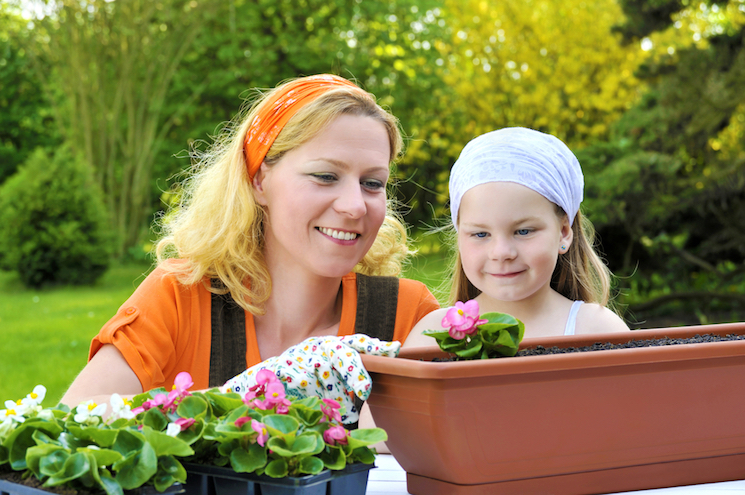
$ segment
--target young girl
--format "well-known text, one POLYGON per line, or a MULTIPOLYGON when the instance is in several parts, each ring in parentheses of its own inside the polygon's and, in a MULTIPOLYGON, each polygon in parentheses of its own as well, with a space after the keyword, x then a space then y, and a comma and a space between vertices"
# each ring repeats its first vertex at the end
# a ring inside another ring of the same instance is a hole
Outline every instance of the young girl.
MULTIPOLYGON (((466 145, 452 169, 449 184, 452 221, 457 237, 458 247, 449 303, 477 299, 481 313, 498 312, 510 314, 525 323, 525 338, 622 331, 629 330, 622 319, 606 307, 609 299, 610 273, 593 249, 593 229, 579 210, 583 195, 583 175, 577 159, 567 146, 556 137, 526 128, 506 128, 479 136, 466 145)), ((420 334, 424 329, 439 329, 447 308, 429 314, 416 325, 408 341, 408 345, 434 345, 433 339, 420 334)))

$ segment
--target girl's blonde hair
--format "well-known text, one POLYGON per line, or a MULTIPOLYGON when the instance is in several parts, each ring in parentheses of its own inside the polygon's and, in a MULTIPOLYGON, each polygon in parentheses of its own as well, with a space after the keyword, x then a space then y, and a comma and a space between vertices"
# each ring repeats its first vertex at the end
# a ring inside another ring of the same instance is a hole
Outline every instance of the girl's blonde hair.
MULTIPOLYGON (((551 283, 552 288, 569 299, 574 300, 580 300, 605 306, 609 306, 610 299, 611 273, 595 250, 595 232, 591 222, 578 211, 572 224, 573 240, 566 254, 558 256, 558 261, 552 276, 551 283)), ((468 279, 463 269, 462 263, 458 249, 456 249, 453 264, 453 274, 450 292, 449 305, 453 305, 458 301, 465 301, 477 297, 481 292, 468 279)), ((561 207, 556 206, 556 212, 560 219, 567 215, 561 207)), ((455 239, 455 231, 453 227, 452 234, 455 239)))
MULTIPOLYGON (((176 275, 180 283, 188 285, 204 281, 205 277, 219 279, 224 287, 210 287, 213 293, 229 293, 240 306, 254 314, 264 314, 264 304, 271 294, 272 282, 263 256, 264 240, 264 210, 255 199, 244 156, 244 138, 248 128, 264 102, 283 87, 279 87, 262 96, 248 111, 245 116, 236 118, 237 127, 225 127, 208 151, 199 155, 190 175, 183 183, 183 195, 179 205, 161 219, 162 238, 157 242, 156 253, 159 266, 176 275), (168 258, 182 258, 180 263, 164 263, 168 258)), ((373 118, 383 124, 389 136, 392 163, 402 151, 402 140, 398 120, 378 105, 373 95, 353 88, 340 87, 328 91, 299 109, 280 132, 263 161, 272 167, 287 153, 315 137, 335 119, 342 115, 353 115, 373 118)), ((371 248, 355 268, 357 272, 370 275, 400 275, 402 263, 409 254, 406 229, 388 201, 386 218, 371 248)))

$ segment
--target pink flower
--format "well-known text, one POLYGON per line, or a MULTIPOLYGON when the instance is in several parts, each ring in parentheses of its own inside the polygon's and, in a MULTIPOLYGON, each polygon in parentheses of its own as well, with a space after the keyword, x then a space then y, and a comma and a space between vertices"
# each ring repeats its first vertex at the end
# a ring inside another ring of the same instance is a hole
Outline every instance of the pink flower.
POLYGON ((342 406, 337 401, 332 399, 324 398, 322 400, 321 409, 324 414, 324 418, 321 419, 321 422, 334 420, 341 423, 341 416, 339 410, 342 406))
POLYGON ((343 426, 334 426, 327 429, 323 434, 323 438, 326 443, 333 446, 338 444, 345 445, 348 443, 347 437, 349 433, 343 426))
POLYGON ((258 399, 253 401, 253 405, 259 409, 266 410, 277 407, 276 412, 279 414, 285 414, 289 411, 290 401, 285 396, 285 389, 281 382, 275 381, 267 385, 263 401, 258 399))
POLYGON ((260 446, 264 447, 267 440, 269 436, 264 424, 256 420, 252 419, 251 424, 252 429, 258 433, 257 442, 260 446))
POLYGON ((181 372, 175 377, 173 388, 179 395, 183 397, 191 395, 187 390, 194 384, 191 375, 187 372, 181 372))
POLYGON ((451 337, 457 340, 461 340, 467 335, 473 335, 477 330, 477 326, 485 323, 489 320, 483 319, 479 319, 479 306, 477 300, 470 300, 465 303, 457 302, 455 306, 450 308, 447 312, 441 323, 443 327, 449 328, 449 333, 451 337))
POLYGON ((180 427, 181 431, 185 431, 187 429, 195 423, 195 419, 193 418, 180 418, 174 421, 174 423, 180 427))
POLYGON ((244 416, 239 418, 234 423, 237 428, 241 428, 244 424, 252 420, 253 419, 247 416, 244 416))
POLYGON ((255 398, 266 394, 266 385, 278 382, 279 381, 274 372, 268 369, 262 369, 257 372, 256 379, 257 384, 249 388, 249 390, 244 397, 243 400, 247 405, 253 405, 252 402, 255 398))

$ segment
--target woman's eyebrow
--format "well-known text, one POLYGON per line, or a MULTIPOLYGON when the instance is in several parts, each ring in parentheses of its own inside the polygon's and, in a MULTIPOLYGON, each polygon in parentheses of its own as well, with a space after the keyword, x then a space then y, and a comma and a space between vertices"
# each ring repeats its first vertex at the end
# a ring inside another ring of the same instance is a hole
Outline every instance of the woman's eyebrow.
MULTIPOLYGON (((351 167, 347 162, 339 160, 332 158, 328 158, 320 157, 309 160, 309 163, 314 163, 318 162, 329 163, 347 172, 351 167)), ((367 173, 374 172, 388 173, 390 169, 388 165, 384 166, 375 165, 363 170, 367 173)))

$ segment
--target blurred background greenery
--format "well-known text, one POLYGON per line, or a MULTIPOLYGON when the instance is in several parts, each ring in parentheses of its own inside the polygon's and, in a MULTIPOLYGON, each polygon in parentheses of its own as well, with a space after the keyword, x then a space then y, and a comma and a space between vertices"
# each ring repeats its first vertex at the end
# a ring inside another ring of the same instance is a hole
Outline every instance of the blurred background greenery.
POLYGON ((0 400, 20 397, 41 381, 51 388, 49 401, 57 398, 84 363, 89 340, 132 291, 149 267, 153 220, 178 193, 175 177, 189 167, 191 149, 204 149, 218 129, 227 126, 256 88, 269 88, 288 78, 330 71, 356 80, 400 119, 407 138, 406 154, 397 164, 392 192, 402 205, 419 253, 406 274, 425 281, 436 293, 447 273, 448 246, 430 230, 447 216, 447 173, 465 143, 480 133, 507 126, 527 126, 557 135, 577 153, 587 179, 583 209, 596 226, 603 255, 617 277, 616 302, 632 328, 744 320, 745 284, 745 0, 525 0, 519 3, 478 0, 57 0, 0 0, 0 381, 0 400))

